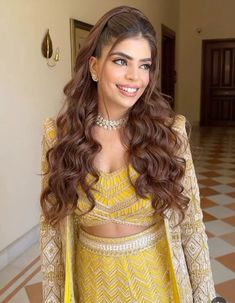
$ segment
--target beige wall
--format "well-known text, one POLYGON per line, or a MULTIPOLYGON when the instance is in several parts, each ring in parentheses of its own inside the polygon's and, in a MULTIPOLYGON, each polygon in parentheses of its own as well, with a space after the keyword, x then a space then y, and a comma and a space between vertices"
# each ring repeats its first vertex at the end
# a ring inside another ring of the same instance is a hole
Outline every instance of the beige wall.
POLYGON ((177 110, 188 117, 189 120, 193 123, 197 123, 200 119, 200 110, 201 68, 201 59, 202 39, 229 38, 235 38, 235 17, 234 19, 235 4, 235 0, 226 0, 222 1, 218 0, 200 0, 196 1, 180 0, 179 35, 179 41, 178 50, 179 54, 178 61, 178 77, 177 110), (202 30, 201 34, 196 33, 196 28, 201 28, 202 30))
POLYGON ((62 89, 70 77, 70 50, 69 21, 70 17, 94 24, 103 13, 112 7, 123 4, 134 6, 141 9, 150 17, 156 28, 160 38, 160 24, 162 23, 177 31, 178 13, 178 1, 164 0, 111 1, 101 0, 97 1, 93 0, 63 0, 38 1, 20 0, 0 0, 0 35, 1 39, 0 56, 0 91, 1 109, 0 113, 1 123, 0 133, 1 139, 0 160, 1 158, 0 187, 0 251, 38 224, 39 210, 40 179, 38 175, 40 167, 40 146, 42 121, 47 117, 56 115, 63 99, 62 89), (41 54, 41 41, 48 27, 55 47, 59 46, 61 59, 55 68, 48 68, 41 54))

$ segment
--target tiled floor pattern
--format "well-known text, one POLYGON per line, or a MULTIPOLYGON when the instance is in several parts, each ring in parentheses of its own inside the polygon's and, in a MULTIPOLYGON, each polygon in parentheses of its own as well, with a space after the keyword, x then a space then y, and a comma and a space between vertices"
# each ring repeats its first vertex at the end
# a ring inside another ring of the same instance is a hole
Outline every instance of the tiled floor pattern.
POLYGON ((193 146, 193 155, 201 196, 201 206, 203 210, 205 224, 208 237, 213 274, 216 286, 216 290, 219 295, 224 297, 228 302, 235 303, 235 128, 204 128, 193 130, 192 138, 193 146))
MULTIPOLYGON (((212 268, 216 287, 217 294, 224 297, 230 303, 235 303, 235 129, 229 128, 198 128, 194 127, 192 135, 193 149, 193 155, 201 196, 201 205, 203 210, 206 229, 208 234, 212 268)), ((39 250, 38 245, 34 246, 9 266, 0 272, 0 303, 42 303, 41 284, 40 261, 38 255, 39 250)))

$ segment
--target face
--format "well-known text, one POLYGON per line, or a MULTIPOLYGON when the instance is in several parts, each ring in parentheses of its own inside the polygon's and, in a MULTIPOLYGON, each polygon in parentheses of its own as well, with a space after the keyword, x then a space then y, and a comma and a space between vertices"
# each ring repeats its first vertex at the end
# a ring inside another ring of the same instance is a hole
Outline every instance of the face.
POLYGON ((128 109, 134 105, 143 93, 149 83, 149 78, 151 62, 151 50, 148 41, 141 37, 135 37, 126 39, 117 44, 113 49, 111 44, 106 46, 102 49, 101 58, 90 57, 90 72, 98 77, 97 85, 98 93, 98 105, 100 112, 107 116, 104 109, 108 111, 110 118, 117 118, 125 114, 128 109))

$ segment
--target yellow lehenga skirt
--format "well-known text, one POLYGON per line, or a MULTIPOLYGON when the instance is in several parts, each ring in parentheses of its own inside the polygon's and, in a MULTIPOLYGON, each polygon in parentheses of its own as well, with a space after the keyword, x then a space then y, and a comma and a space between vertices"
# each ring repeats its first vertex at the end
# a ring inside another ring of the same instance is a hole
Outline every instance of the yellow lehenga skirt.
POLYGON ((79 239, 76 260, 79 303, 149 303, 166 303, 179 302, 177 293, 174 287, 174 281, 172 281, 172 272, 170 268, 169 254, 165 232, 163 224, 160 226, 155 225, 140 233, 129 236, 117 238, 104 238, 91 235, 80 229, 79 234, 79 239))

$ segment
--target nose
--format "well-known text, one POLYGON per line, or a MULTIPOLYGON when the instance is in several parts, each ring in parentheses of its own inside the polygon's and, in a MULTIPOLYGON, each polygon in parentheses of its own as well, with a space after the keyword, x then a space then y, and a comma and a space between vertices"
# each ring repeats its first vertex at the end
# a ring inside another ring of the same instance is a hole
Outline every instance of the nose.
POLYGON ((129 66, 126 71, 126 79, 129 80, 135 81, 139 79, 139 72, 138 67, 133 66, 129 66))

